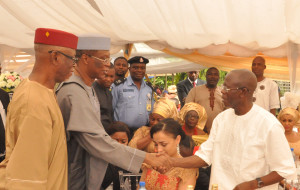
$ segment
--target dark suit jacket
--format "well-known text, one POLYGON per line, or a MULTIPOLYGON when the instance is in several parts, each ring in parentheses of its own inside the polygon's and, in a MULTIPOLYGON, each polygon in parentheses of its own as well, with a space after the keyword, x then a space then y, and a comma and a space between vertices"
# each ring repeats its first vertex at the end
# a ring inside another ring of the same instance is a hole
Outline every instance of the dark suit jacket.
MULTIPOLYGON (((187 96, 189 92, 193 87, 193 86, 189 80, 188 79, 188 78, 184 80, 179 82, 177 85, 177 91, 179 99, 181 104, 181 109, 184 105, 186 103, 182 100, 187 96)), ((205 81, 198 79, 197 80, 196 86, 198 86, 206 83, 205 81)))
POLYGON ((112 99, 112 95, 109 89, 103 88, 96 82, 94 82, 93 85, 94 88, 100 104, 100 108, 101 118, 102 126, 103 124, 105 131, 109 127, 113 120, 113 116, 112 99))
MULTIPOLYGON (((0 154, 4 153, 5 151, 5 134, 4 123, 3 123, 1 115, 0 116, 0 154)), ((7 110, 9 102, 10 101, 9 96, 7 92, 1 89, 0 90, 0 99, 2 103, 6 113, 7 113, 7 110)), ((5 158, 3 157, 2 159, 0 156, 0 162, 5 158)))

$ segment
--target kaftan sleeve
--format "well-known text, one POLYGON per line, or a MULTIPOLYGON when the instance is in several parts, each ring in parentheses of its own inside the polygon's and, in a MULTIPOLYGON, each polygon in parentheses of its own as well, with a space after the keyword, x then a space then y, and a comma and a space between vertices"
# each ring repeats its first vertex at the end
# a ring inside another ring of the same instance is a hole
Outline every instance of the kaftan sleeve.
POLYGON ((208 136, 208 140, 201 144, 200 149, 194 154, 197 156, 198 156, 209 165, 211 165, 212 159, 213 148, 216 137, 217 136, 218 120, 216 117, 213 122, 209 137, 208 136))
POLYGON ((47 178, 48 174, 49 156, 49 152, 51 145, 52 130, 51 119, 49 114, 44 114, 42 113, 38 114, 28 113, 25 115, 18 116, 18 120, 12 120, 12 122, 18 122, 16 123, 8 123, 12 126, 18 126, 18 139, 15 145, 14 150, 11 155, 8 163, 6 169, 6 189, 15 190, 41 190, 46 189, 47 178))
POLYGON ((195 102, 196 88, 192 88, 188 94, 185 101, 185 104, 191 102, 195 102))
POLYGON ((74 84, 70 84, 60 89, 57 95, 59 105, 61 108, 67 132, 67 134, 74 137, 81 147, 85 149, 89 154, 95 157, 106 161, 114 165, 122 168, 129 171, 138 173, 140 169, 141 165, 144 160, 146 153, 142 151, 125 146, 112 139, 105 131, 103 126, 98 118, 97 114, 94 110, 85 91, 80 87, 74 84))
POLYGON ((266 143, 266 159, 271 171, 275 171, 281 176, 284 178, 289 179, 297 179, 296 172, 295 164, 292 155, 287 141, 282 128, 279 124, 274 126, 273 126, 268 133, 265 143, 266 143))
POLYGON ((280 108, 280 102, 278 90, 278 85, 273 81, 271 81, 270 93, 269 98, 270 96, 269 102, 270 100, 269 105, 269 109, 275 109, 280 108))

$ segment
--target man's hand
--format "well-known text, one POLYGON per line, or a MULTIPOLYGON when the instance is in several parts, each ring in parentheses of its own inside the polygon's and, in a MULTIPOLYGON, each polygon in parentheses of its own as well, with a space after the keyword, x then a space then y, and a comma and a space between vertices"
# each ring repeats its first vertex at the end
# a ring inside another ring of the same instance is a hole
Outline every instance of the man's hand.
POLYGON ((150 165, 155 169, 161 173, 164 173, 168 171, 172 166, 170 157, 165 153, 147 153, 144 162, 145 163, 150 165))
POLYGON ((253 190, 257 189, 257 184, 256 180, 252 180, 252 181, 243 182, 243 183, 237 185, 234 189, 235 190, 253 190))

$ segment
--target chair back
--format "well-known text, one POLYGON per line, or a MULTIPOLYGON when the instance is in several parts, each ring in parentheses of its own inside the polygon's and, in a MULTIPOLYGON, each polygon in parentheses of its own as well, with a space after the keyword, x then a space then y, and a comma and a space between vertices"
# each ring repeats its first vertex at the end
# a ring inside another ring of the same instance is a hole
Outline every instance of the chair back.
POLYGON ((141 177, 142 173, 137 173, 139 174, 133 173, 125 173, 121 170, 122 171, 119 171, 120 190, 136 190, 138 186, 140 177, 141 177))

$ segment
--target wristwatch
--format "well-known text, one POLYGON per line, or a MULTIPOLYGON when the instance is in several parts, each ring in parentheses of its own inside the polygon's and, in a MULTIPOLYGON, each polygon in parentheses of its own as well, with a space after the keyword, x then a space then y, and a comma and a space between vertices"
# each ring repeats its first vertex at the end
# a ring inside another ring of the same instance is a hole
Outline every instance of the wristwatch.
POLYGON ((264 186, 264 182, 260 179, 262 178, 256 178, 256 180, 258 183, 258 188, 262 188, 264 186))

